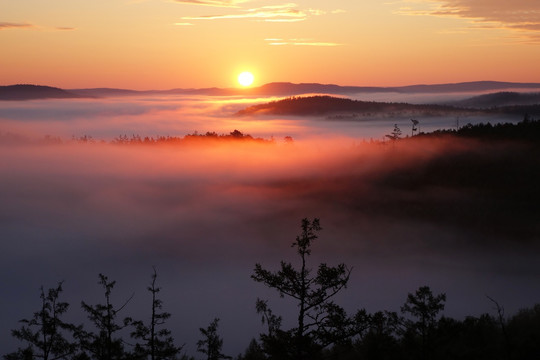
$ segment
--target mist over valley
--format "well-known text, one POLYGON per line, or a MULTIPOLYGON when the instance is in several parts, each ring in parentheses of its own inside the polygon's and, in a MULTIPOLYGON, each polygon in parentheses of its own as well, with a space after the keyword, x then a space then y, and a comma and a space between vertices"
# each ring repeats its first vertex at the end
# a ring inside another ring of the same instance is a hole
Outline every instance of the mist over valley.
MULTIPOLYGON (((453 135, 456 129, 480 123, 518 123, 524 119, 525 113, 472 111, 440 106, 439 114, 414 112, 419 124, 412 124, 410 108, 397 109, 393 115, 363 116, 361 121, 310 113, 298 114, 282 113, 233 115, 253 106, 283 101, 283 97, 140 94, 97 98, 10 100, 0 102, 0 221, 2 229, 0 264, 2 282, 9 290, 0 299, 3 323, 0 333, 0 348, 15 348, 9 331, 37 307, 39 286, 51 287, 62 281, 76 321, 85 321, 77 309, 80 301, 98 302, 97 273, 103 273, 117 281, 117 300, 136 294, 126 310, 137 315, 145 305, 146 287, 153 265, 157 267, 165 308, 174 315, 168 326, 190 354, 194 353, 199 329, 218 316, 227 354, 239 354, 263 329, 255 309, 256 297, 268 297, 290 326, 295 308, 249 278, 256 262, 273 269, 281 260, 296 261, 290 247, 302 218, 319 218, 323 229, 313 247, 312 265, 347 263, 353 270, 348 288, 337 299, 348 310, 399 310, 407 294, 425 284, 449 296, 445 313, 456 318, 493 311, 486 294, 498 300, 511 313, 539 302, 539 242, 538 211, 540 170, 538 142, 453 135), (401 130, 400 141, 388 139, 397 126, 401 130), (443 129, 450 132, 434 136, 417 135, 443 129), (144 145, 145 137, 155 142, 144 145)), ((439 98, 452 101, 456 93, 438 93, 439 98)), ((391 93, 386 104, 400 100, 391 93)))

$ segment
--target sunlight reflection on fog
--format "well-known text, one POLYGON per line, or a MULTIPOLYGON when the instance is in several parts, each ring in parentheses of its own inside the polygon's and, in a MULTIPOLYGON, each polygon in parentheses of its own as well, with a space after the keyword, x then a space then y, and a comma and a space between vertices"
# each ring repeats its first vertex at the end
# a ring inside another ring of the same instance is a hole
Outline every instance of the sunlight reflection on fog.
MULTIPOLYGON (((50 287, 65 279, 65 292, 72 305, 72 313, 80 314, 79 301, 98 302, 97 274, 101 272, 118 281, 118 300, 135 291, 137 296, 130 311, 136 312, 147 299, 145 291, 153 265, 157 266, 167 312, 174 314, 170 323, 176 338, 193 352, 198 330, 214 317, 221 317, 226 353, 238 354, 262 329, 254 309, 254 299, 271 295, 249 278, 255 261, 274 268, 281 259, 295 260, 289 245, 297 234, 301 217, 320 217, 323 230, 314 248, 313 261, 345 262, 354 268, 351 285, 339 300, 351 311, 357 308, 397 310, 408 293, 425 284, 448 294, 447 312, 456 316, 492 310, 484 295, 493 296, 511 311, 539 298, 536 250, 514 246, 512 238, 503 236, 501 248, 484 243, 484 233, 425 218, 400 217, 402 209, 385 210, 393 200, 413 196, 446 200, 453 193, 425 188, 411 194, 376 182, 381 178, 387 179, 397 169, 410 169, 447 152, 468 152, 474 148, 468 143, 423 143, 405 148, 363 144, 362 138, 381 138, 392 129, 394 123, 402 122, 406 134, 410 119, 384 119, 359 123, 301 119, 237 118, 229 116, 254 100, 233 99, 214 103, 205 98, 122 98, 102 100, 59 100, 1 103, 0 108, 0 132, 37 138, 50 135, 68 139, 85 135, 108 141, 122 134, 183 136, 187 133, 213 131, 226 134, 236 129, 255 137, 276 138, 273 144, 225 143, 208 146, 117 146, 109 144, 0 145, 0 221, 2 232, 0 259, 1 282, 8 290, 0 300, 3 324, 0 335, 0 349, 11 345, 9 329, 17 326, 17 321, 36 309, 39 286, 50 287), (283 136, 293 136, 294 145, 283 143, 283 136)), ((420 123, 425 127, 452 127, 455 118, 436 118, 420 123)), ((276 297, 272 297, 273 306, 284 307, 276 297)))
MULTIPOLYGON (((227 134, 235 129, 254 136, 267 138, 273 136, 278 140, 288 135, 297 138, 308 138, 314 136, 347 136, 354 140, 365 139, 382 139, 397 123, 402 129, 405 136, 410 128, 410 116, 373 118, 367 117, 357 121, 339 121, 334 119, 287 117, 236 117, 232 115, 249 105, 275 100, 279 98, 257 98, 188 96, 146 97, 124 97, 104 99, 82 99, 18 101, 4 101, 0 103, 0 131, 27 134, 38 137, 46 135, 57 136, 65 139, 87 135, 97 139, 110 140, 118 135, 163 136, 183 136, 189 133, 213 131, 227 134)), ((442 128, 456 128, 456 116, 441 116, 420 119, 420 131, 429 131, 442 128)), ((474 117, 470 116, 459 118, 460 124, 484 122, 516 122, 522 120, 519 116, 495 117, 482 116, 474 117)), ((354 97, 363 100, 379 100, 375 94, 361 94, 354 97)), ((412 95, 395 94, 395 101, 411 100, 412 95)), ((449 100, 454 98, 450 95, 446 95, 449 100)), ((438 100, 445 94, 438 94, 438 100)))

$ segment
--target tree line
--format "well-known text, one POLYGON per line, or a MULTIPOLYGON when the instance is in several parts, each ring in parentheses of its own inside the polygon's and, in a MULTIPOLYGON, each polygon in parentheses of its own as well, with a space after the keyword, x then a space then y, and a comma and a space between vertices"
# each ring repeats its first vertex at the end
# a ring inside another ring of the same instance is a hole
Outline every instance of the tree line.
MULTIPOLYGON (((429 286, 423 286, 408 294, 400 312, 384 311, 369 313, 363 308, 350 315, 334 301, 336 295, 346 288, 353 270, 343 263, 332 267, 322 262, 315 270, 309 263, 312 246, 322 228, 318 219, 302 219, 300 233, 292 244, 298 256, 298 264, 282 261, 277 272, 266 269, 260 264, 255 264, 251 279, 275 290, 280 296, 293 299, 297 305, 296 320, 292 328, 286 329, 282 327, 282 317, 274 313, 268 300, 258 298, 255 303, 255 311, 261 318, 265 331, 253 338, 244 353, 234 357, 238 360, 370 359, 491 359, 511 360, 516 359, 538 359, 540 354, 540 304, 509 317, 505 316, 503 307, 493 300, 495 315, 468 316, 461 321, 443 315, 447 294, 434 294, 429 286)), ((163 310, 163 303, 159 296, 158 276, 155 267, 147 289, 152 301, 144 320, 137 320, 123 315, 131 297, 119 304, 113 304, 112 295, 116 282, 100 273, 98 282, 103 293, 102 302, 95 305, 81 301, 81 308, 89 321, 85 324, 72 324, 63 320, 70 305, 62 300, 63 282, 47 290, 40 288, 40 307, 30 318, 22 319, 20 328, 12 330, 12 335, 22 343, 16 351, 3 355, 4 360, 59 360, 195 360, 183 352, 183 345, 178 345, 166 324, 172 315, 163 310)), ((207 360, 234 359, 223 353, 223 340, 218 330, 219 318, 215 318, 207 327, 199 328, 200 340, 196 343, 198 352, 207 360)))
MULTIPOLYGON (((24 136, 8 132, 4 132, 0 131, 0 144, 45 144, 49 145, 70 144, 101 144, 124 145, 191 145, 200 143, 207 144, 214 142, 225 143, 229 142, 240 143, 275 144, 277 140, 272 137, 268 139, 260 137, 255 137, 236 129, 226 134, 219 134, 213 131, 208 131, 204 133, 195 132, 182 136, 173 136, 175 135, 142 136, 138 134, 133 134, 130 136, 123 134, 115 137, 109 141, 97 139, 90 135, 74 136, 67 140, 57 136, 46 135, 41 139, 33 140, 24 136)), ((282 140, 286 143, 291 143, 294 139, 290 136, 285 136, 282 140)))

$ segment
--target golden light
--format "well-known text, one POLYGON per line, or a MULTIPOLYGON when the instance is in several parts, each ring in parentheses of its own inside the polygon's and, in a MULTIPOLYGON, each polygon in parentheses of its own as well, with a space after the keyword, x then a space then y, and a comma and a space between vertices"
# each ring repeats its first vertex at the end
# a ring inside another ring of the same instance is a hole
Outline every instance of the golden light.
POLYGON ((239 84, 245 87, 249 86, 253 83, 254 79, 254 77, 252 73, 247 71, 239 74, 238 79, 239 84))

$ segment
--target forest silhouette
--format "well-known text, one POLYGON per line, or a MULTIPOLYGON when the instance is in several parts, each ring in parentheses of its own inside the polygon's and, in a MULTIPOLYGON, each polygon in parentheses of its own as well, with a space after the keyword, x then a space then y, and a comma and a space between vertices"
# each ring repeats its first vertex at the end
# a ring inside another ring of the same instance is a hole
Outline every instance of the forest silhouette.
MULTIPOLYGON (((314 245, 322 228, 318 219, 302 219, 301 232, 292 244, 299 258, 295 264, 282 261, 277 272, 265 269, 257 263, 251 276, 253 280, 278 291, 281 297, 292 297, 297 303, 297 324, 289 329, 282 328, 282 316, 274 314, 267 300, 256 299, 256 310, 267 330, 255 335, 245 351, 234 358, 240 360, 269 359, 477 359, 537 359, 540 352, 540 303, 508 317, 502 305, 489 298, 494 305, 493 314, 488 313, 457 319, 444 316, 446 293, 434 294, 429 286, 422 286, 407 295, 399 313, 394 311, 378 311, 371 314, 361 307, 354 315, 350 315, 334 301, 335 295, 346 289, 352 270, 342 263, 332 267, 323 262, 315 269, 309 260, 314 245)), ((102 302, 94 305, 81 301, 81 310, 88 316, 85 324, 72 324, 64 320, 71 305, 62 301, 63 282, 47 290, 40 288, 40 306, 30 318, 22 319, 20 328, 12 330, 12 335, 23 344, 15 351, 4 355, 4 360, 33 359, 53 360, 58 359, 97 360, 130 359, 196 359, 182 351, 182 347, 166 327, 172 315, 163 310, 164 305, 159 296, 158 275, 154 267, 148 291, 151 301, 146 314, 136 314, 136 318, 123 315, 129 311, 130 297, 118 302, 113 293, 116 282, 101 273, 98 281, 102 294, 102 302)), ((201 339, 197 343, 197 350, 207 360, 230 359, 234 357, 222 353, 223 337, 218 333, 219 318, 215 318, 206 328, 199 328, 201 339)))

